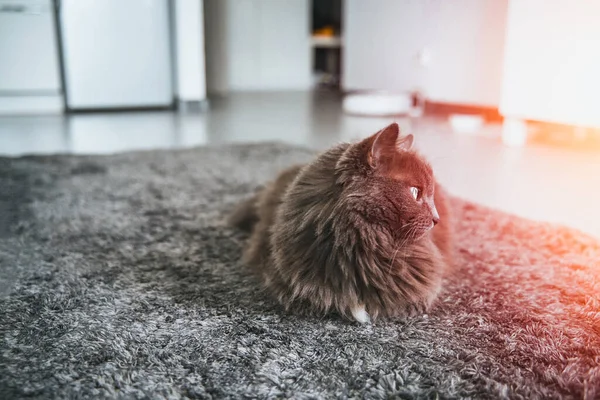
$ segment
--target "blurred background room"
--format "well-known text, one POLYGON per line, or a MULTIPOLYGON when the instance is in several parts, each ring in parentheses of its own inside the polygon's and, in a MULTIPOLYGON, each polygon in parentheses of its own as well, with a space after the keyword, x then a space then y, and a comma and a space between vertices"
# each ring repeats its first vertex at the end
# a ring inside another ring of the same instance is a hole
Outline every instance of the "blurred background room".
POLYGON ((579 0, 33 0, 0 0, 0 156, 53 153, 100 154, 139 150, 177 148, 233 142, 279 141, 319 149, 370 135, 391 121, 399 122, 405 133, 415 133, 417 148, 429 158, 440 181, 455 195, 526 217, 565 224, 600 237, 600 101, 600 2, 579 0))

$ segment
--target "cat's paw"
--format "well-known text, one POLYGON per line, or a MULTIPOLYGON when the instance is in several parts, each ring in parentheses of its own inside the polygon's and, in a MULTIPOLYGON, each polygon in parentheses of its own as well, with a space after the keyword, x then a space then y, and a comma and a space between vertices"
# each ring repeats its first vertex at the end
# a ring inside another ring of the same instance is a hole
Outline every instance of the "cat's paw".
POLYGON ((432 298, 424 299, 418 302, 411 304, 407 305, 405 309, 405 313, 407 317, 415 317, 420 315, 425 314, 432 308, 432 304, 435 299, 435 297, 432 298))
POLYGON ((407 306, 405 310, 405 313, 407 317, 415 317, 423 314, 427 312, 428 308, 428 306, 422 303, 415 303, 417 304, 412 304, 407 306))
POLYGON ((366 324, 370 322, 370 317, 363 306, 357 306, 352 309, 352 314, 355 320, 360 323, 362 324, 366 324))

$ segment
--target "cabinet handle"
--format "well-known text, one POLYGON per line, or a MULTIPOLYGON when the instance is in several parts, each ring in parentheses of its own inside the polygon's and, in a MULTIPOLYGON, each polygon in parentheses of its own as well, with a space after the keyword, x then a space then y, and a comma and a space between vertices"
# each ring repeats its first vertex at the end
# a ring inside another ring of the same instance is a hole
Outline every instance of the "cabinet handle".
POLYGON ((0 6, 0 13, 24 13, 27 11, 27 7, 25 5, 13 4, 14 5, 9 4, 5 4, 5 5, 0 6))
POLYGON ((16 14, 38 15, 46 13, 50 11, 48 6, 45 6, 41 4, 32 4, 28 5, 22 4, 4 4, 0 6, 0 13, 4 13, 9 14, 9 13, 16 14))

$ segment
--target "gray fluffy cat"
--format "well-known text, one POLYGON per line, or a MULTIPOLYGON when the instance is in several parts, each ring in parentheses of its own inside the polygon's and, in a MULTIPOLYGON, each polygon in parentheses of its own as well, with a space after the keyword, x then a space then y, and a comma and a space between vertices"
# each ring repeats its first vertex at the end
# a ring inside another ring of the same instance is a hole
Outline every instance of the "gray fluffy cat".
POLYGON ((394 123, 361 142, 341 144, 327 151, 308 164, 287 169, 265 188, 250 199, 239 205, 230 218, 231 224, 250 231, 251 235, 244 253, 244 261, 258 272, 265 287, 287 309, 320 314, 336 311, 343 316, 364 323, 379 316, 411 315, 427 310, 439 292, 443 273, 451 261, 452 243, 446 196, 434 179, 432 169, 422 157, 412 150, 413 135, 401 136, 398 125, 394 123))

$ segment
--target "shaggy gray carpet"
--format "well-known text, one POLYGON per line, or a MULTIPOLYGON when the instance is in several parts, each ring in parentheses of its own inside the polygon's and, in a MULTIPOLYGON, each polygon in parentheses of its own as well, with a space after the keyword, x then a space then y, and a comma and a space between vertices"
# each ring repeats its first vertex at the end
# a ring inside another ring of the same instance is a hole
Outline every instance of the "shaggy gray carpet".
POLYGON ((266 144, 185 150, 133 153, 102 157, 49 156, 0 159, 0 398, 276 398, 600 398, 600 245, 594 239, 569 229, 528 221, 456 199, 452 201, 460 218, 457 235, 459 246, 458 269, 447 281, 442 296, 428 315, 362 326, 331 317, 316 320, 288 315, 257 290, 256 280, 238 263, 245 235, 223 225, 224 216, 230 208, 283 167, 312 157, 310 151, 276 144, 266 144))

